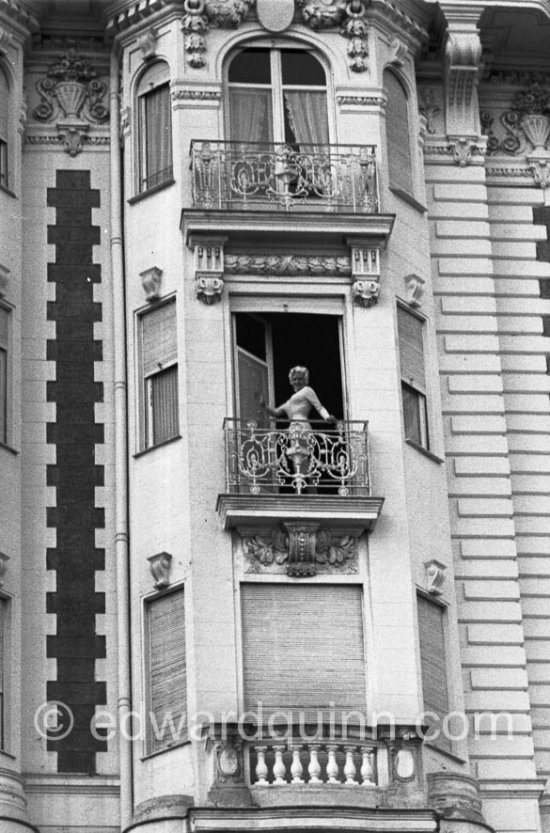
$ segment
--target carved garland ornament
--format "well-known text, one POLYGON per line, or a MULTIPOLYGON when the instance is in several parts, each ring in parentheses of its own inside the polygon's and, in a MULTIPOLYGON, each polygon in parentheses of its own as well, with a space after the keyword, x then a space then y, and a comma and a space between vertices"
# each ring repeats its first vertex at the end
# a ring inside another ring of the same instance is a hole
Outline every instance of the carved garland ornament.
POLYGON ((349 276, 351 272, 351 262, 349 257, 345 256, 338 257, 330 256, 323 257, 286 255, 225 255, 224 273, 239 275, 252 274, 297 276, 302 275, 318 276, 323 275, 338 275, 349 276))
POLYGON ((285 566, 287 575, 297 577, 314 576, 319 571, 326 572, 351 566, 357 557, 358 537, 350 534, 334 535, 330 529, 319 529, 318 523, 294 523, 286 522, 283 528, 276 529, 267 535, 243 536, 244 550, 249 559, 261 568, 267 569, 279 566, 285 566))
POLYGON ((504 138, 499 138, 493 130, 495 118, 491 113, 485 111, 481 113, 481 119, 483 131, 488 137, 488 155, 502 154, 511 155, 526 155, 531 152, 536 154, 545 153, 548 148, 548 140, 550 136, 550 93, 542 87, 539 81, 534 81, 527 90, 516 93, 509 108, 500 114, 499 120, 505 132, 504 138))

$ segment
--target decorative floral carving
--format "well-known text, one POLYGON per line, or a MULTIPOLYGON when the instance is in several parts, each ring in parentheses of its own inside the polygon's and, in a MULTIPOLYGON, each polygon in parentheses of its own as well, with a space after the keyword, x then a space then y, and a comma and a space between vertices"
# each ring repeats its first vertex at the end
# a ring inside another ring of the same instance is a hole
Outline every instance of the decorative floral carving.
POLYGON ((380 285, 378 281, 372 280, 355 280, 352 286, 352 291, 353 299, 356 304, 365 308, 368 308, 376 304, 378 300, 380 289, 380 285))
POLYGON ((342 569, 352 564, 357 557, 357 536, 346 534, 335 535, 330 529, 318 529, 318 524, 300 522, 294 523, 286 522, 283 528, 275 529, 267 535, 244 536, 243 541, 244 549, 249 558, 265 569, 284 565, 288 575, 296 577, 313 576, 319 571, 325 572, 342 569))
POLYGON ((225 255, 225 273, 232 274, 290 275, 294 276, 303 275, 343 275, 348 276, 351 272, 351 263, 350 258, 345 256, 339 257, 327 256, 323 257, 290 255, 225 255))
POLYGON ((347 19, 344 24, 342 34, 349 39, 347 50, 348 57, 350 58, 350 68, 355 72, 362 72, 368 69, 368 48, 367 44, 368 30, 368 25, 365 19, 365 15, 366 3, 361 0, 349 0, 346 6, 347 19))
POLYGON ((433 134, 437 131, 434 122, 435 118, 441 111, 441 110, 436 101, 436 95, 434 87, 419 87, 420 112, 426 119, 426 129, 428 134, 433 134))
POLYGON ((499 153, 510 155, 528 155, 532 154, 544 155, 548 153, 548 141, 550 137, 550 93, 542 87, 539 81, 535 80, 528 89, 515 93, 510 108, 500 114, 499 120, 505 132, 504 138, 500 138, 494 133, 495 117, 491 112, 483 111, 481 115, 481 121, 483 132, 488 136, 488 154, 493 155, 499 153))
POLYGON ((79 119, 100 124, 108 119, 108 110, 103 101, 107 89, 105 84, 97 78, 97 72, 92 68, 88 59, 78 55, 74 50, 70 50, 50 68, 46 77, 38 81, 36 86, 42 102, 33 111, 34 117, 41 121, 47 122, 52 120, 59 114, 72 119, 79 119))
POLYGON ((184 44, 188 62, 192 67, 199 68, 205 66, 207 45, 206 36, 211 25, 222 28, 236 28, 241 24, 254 4, 254 0, 185 0, 184 7, 185 14, 182 19, 182 29, 184 33, 184 44))
POLYGON ((315 30, 329 28, 340 24, 343 20, 347 5, 346 0, 298 0, 298 4, 301 8, 302 17, 305 23, 315 30))
POLYGON ((205 0, 205 11, 211 23, 222 28, 235 28, 241 25, 256 0, 205 0))

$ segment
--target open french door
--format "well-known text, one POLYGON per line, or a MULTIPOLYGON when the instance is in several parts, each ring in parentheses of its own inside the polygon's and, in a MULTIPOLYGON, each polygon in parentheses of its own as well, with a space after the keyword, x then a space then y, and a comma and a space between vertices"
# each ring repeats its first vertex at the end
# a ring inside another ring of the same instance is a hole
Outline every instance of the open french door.
POLYGON ((261 422, 269 419, 260 402, 272 403, 274 399, 273 364, 272 329, 270 322, 260 315, 249 313, 236 313, 233 318, 236 382, 236 414, 242 421, 254 420, 261 422))

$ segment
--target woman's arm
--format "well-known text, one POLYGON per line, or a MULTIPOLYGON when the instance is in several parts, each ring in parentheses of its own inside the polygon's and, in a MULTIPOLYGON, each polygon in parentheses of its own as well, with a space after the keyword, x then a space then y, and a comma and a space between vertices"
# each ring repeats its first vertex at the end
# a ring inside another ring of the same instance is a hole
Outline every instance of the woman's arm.
POLYGON ((329 414, 327 410, 321 403, 317 395, 314 390, 310 387, 303 388, 303 390, 309 402, 318 412, 322 419, 332 422, 336 422, 336 418, 329 414))
POLYGON ((284 405, 279 407, 273 407, 268 404, 262 396, 259 401, 260 406, 270 415, 276 418, 280 417, 285 413, 285 409, 284 405))

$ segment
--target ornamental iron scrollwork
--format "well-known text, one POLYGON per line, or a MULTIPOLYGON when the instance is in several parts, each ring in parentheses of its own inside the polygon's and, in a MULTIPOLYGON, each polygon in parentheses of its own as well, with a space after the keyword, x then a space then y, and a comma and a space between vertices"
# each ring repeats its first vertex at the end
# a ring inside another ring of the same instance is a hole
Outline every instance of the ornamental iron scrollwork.
POLYGON ((377 213, 378 206, 375 148, 370 146, 316 145, 302 144, 298 147, 284 144, 261 143, 192 141, 191 152, 193 207, 229 209, 290 210, 311 201, 311 209, 328 211, 343 210, 355 213, 377 213))

